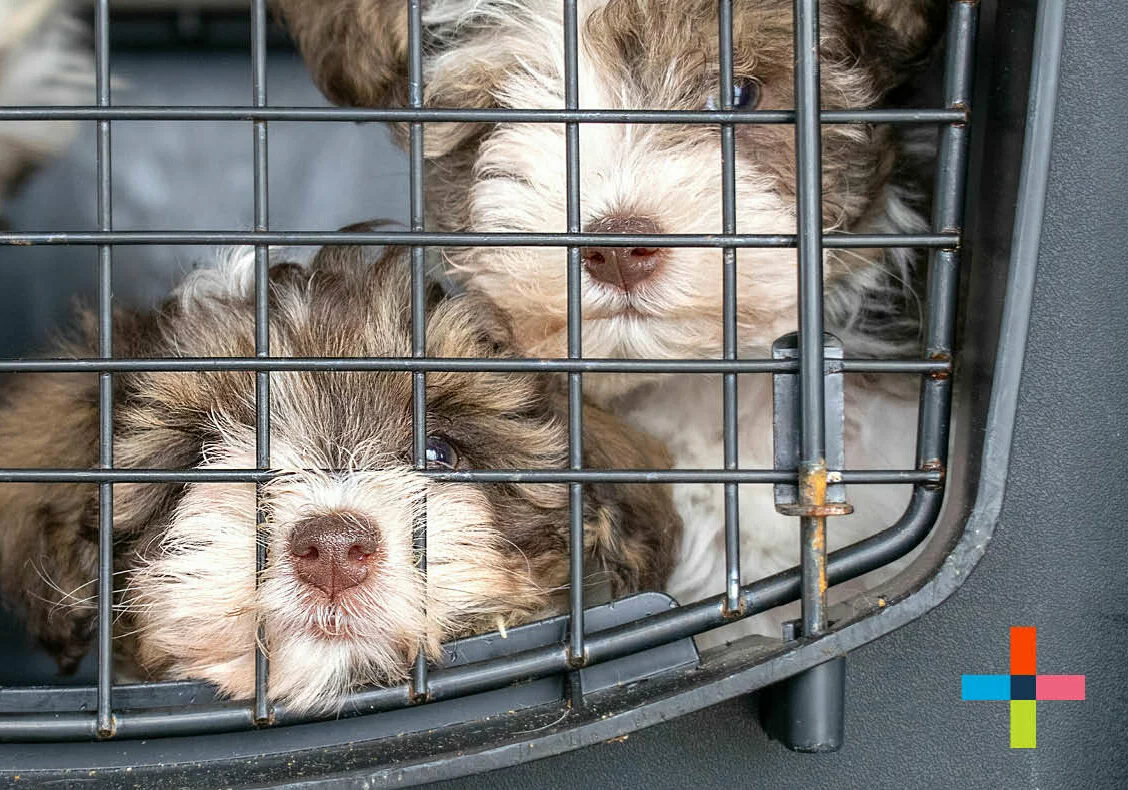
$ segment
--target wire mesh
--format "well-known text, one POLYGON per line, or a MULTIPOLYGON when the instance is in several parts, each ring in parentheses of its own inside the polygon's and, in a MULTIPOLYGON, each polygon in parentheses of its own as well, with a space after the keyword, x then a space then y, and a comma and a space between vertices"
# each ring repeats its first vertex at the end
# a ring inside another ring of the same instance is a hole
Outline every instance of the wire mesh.
MULTIPOLYGON (((943 107, 930 109, 820 110, 817 0, 795 0, 795 110, 734 110, 732 1, 719 0, 720 107, 706 111, 582 109, 578 68, 579 24, 577 0, 562 0, 565 42, 565 106, 557 110, 424 108, 422 0, 406 0, 409 52, 408 108, 387 109, 268 107, 266 76, 267 13, 265 0, 253 0, 251 8, 252 96, 248 107, 111 106, 108 0, 96 0, 95 13, 96 107, 0 107, 0 120, 88 120, 97 122, 98 230, 79 232, 0 231, 0 245, 95 245, 98 249, 99 357, 91 359, 0 359, 2 372, 85 372, 98 374, 100 442, 97 469, 0 469, 0 482, 71 482, 99 485, 98 678, 96 711, 46 714, 0 712, 0 740, 37 741, 203 733, 301 721, 301 717, 269 702, 269 663, 258 639, 253 701, 205 704, 185 711, 115 710, 113 694, 113 486, 118 483, 255 482, 257 509, 256 571, 267 567, 261 487, 272 479, 270 451, 270 374, 282 371, 395 371, 412 373, 412 464, 430 480, 468 484, 513 482, 569 485, 570 623, 565 641, 482 662, 452 667, 428 667, 421 650, 409 684, 357 691, 349 702, 354 711, 366 713, 463 696, 618 658, 702 632, 798 599, 803 603, 803 634, 814 637, 826 628, 826 587, 861 575, 906 554, 926 535, 940 508, 947 455, 953 340, 976 3, 951 3, 943 107), (599 483, 711 483, 724 485, 725 589, 722 594, 594 634, 584 631, 583 486, 599 483), (113 359, 113 246, 159 244, 254 245, 255 354, 253 358, 113 359), (411 356, 382 358, 271 358, 268 289, 269 248, 274 245, 318 246, 335 244, 404 245, 411 247, 411 356), (426 356, 425 256, 427 247, 544 246, 567 250, 567 358, 563 359, 446 359, 426 356), (722 359, 632 360, 583 357, 580 246, 614 247, 719 248, 722 254, 723 348, 722 359), (442 233, 426 231, 423 147, 426 123, 564 123, 568 228, 562 233, 442 233), (249 122, 253 133, 254 231, 123 231, 113 229, 111 123, 131 120, 182 122, 237 120, 249 122), (409 131, 410 230, 315 232, 270 230, 267 126, 269 122, 407 122, 409 131), (718 127, 721 141, 722 229, 720 234, 607 234, 582 231, 580 126, 582 124, 704 124, 718 127), (126 371, 254 371, 256 440, 255 469, 118 469, 113 463, 113 375, 126 371), (426 375, 445 371, 563 373, 568 379, 568 463, 564 469, 437 470, 426 465, 426 375), (720 373, 723 378, 723 469, 586 469, 583 462, 583 373, 720 373), (941 124, 932 224, 929 233, 855 235, 823 233, 820 130, 822 124, 941 124), (920 359, 823 359, 822 249, 919 247, 930 251, 924 353, 920 359), (742 585, 738 501, 740 484, 801 483, 813 473, 838 483, 912 485, 912 499, 901 520, 876 535, 827 556, 824 516, 801 517, 802 566, 742 585), (827 372, 897 373, 922 377, 916 469, 876 470, 826 469, 823 378, 827 372), (798 360, 740 359, 736 315, 738 250, 759 248, 797 248, 800 312, 798 360), (798 156, 796 234, 737 233, 735 131, 741 124, 794 124, 798 156), (738 468, 737 375, 799 372, 802 457, 799 471, 738 468)), ((416 563, 426 572, 426 508, 412 531, 416 563)))

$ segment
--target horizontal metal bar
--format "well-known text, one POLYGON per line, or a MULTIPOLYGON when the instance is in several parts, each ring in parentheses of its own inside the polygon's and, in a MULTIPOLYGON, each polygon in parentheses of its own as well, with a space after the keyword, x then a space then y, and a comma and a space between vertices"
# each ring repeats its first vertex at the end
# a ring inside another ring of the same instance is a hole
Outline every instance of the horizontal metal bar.
MULTIPOLYGON (((25 743, 94 740, 96 736, 98 723, 97 712, 57 713, 7 714, 0 716, 0 742, 25 743)), ((122 714, 115 714, 115 724, 117 717, 122 714)))
MULTIPOLYGON (((736 111, 714 111, 587 109, 572 110, 558 109, 375 108, 214 106, 119 106, 111 108, 77 107, 12 106, 0 109, 0 121, 41 120, 206 121, 244 121, 351 122, 520 123, 687 124, 794 124, 795 112, 788 110, 736 111)), ((966 123, 968 114, 962 109, 867 109, 822 111, 820 119, 823 124, 864 124, 868 123, 925 124, 966 123)))
MULTIPOLYGON (((724 470, 720 469, 607 470, 585 469, 505 469, 499 470, 424 470, 419 473, 435 481, 461 483, 722 483, 728 482, 756 484, 796 483, 797 475, 794 471, 758 469, 724 470)), ((246 469, 89 469, 67 468, 0 468, 0 483, 226 483, 248 483, 263 482, 289 474, 285 471, 246 469)), ((942 471, 930 470, 844 470, 827 472, 834 481, 850 484, 887 484, 940 483, 943 479, 942 471)))
MULTIPOLYGON (((78 231, 74 232, 0 232, 0 246, 64 245, 245 245, 308 246, 370 244, 416 245, 442 247, 547 247, 592 246, 677 248, 719 248, 727 246, 749 248, 794 248, 798 242, 795 234, 741 234, 730 236, 715 234, 668 234, 518 233, 456 233, 393 231, 371 232, 315 231, 78 231)), ((960 242, 959 233, 935 233, 931 234, 828 234, 823 236, 823 246, 829 248, 956 248, 960 242)))
MULTIPOLYGON (((723 593, 710 598, 586 636, 587 665, 593 665, 700 633, 733 620, 725 611, 723 593)), ((569 669, 568 646, 562 642, 495 659, 431 671, 428 701, 437 701, 498 688, 518 680, 532 680, 569 669)), ((917 488, 907 509, 897 523, 866 540, 830 554, 827 575, 832 585, 855 577, 904 555, 923 539, 937 515, 944 493, 938 489, 917 488)), ((252 724, 245 705, 240 713, 235 703, 220 703, 180 712, 148 711, 118 711, 116 737, 153 737, 157 735, 198 734, 248 729, 252 724)), ((93 739, 95 727, 94 713, 0 714, 0 742, 31 742, 93 739)), ((740 617, 749 617, 798 598, 801 575, 796 567, 741 587, 740 617)), ((407 707, 413 702, 406 683, 393 687, 370 689, 351 696, 347 707, 365 713, 407 707)), ((274 722, 284 724, 309 721, 278 706, 274 722)))
MULTIPOLYGON (((519 359, 475 358, 347 357, 303 358, 208 357, 204 358, 54 359, 0 359, 0 372, 50 373, 145 372, 183 372, 187 373, 241 371, 343 372, 348 371, 383 372, 486 372, 509 373, 607 372, 688 373, 704 374, 735 373, 783 373, 796 371, 798 362, 769 359, 745 359, 731 360, 703 359, 653 360, 598 358, 590 359, 537 358, 519 359)), ((867 373, 940 374, 951 372, 950 361, 913 359, 893 360, 851 359, 828 360, 825 364, 826 372, 867 373)))

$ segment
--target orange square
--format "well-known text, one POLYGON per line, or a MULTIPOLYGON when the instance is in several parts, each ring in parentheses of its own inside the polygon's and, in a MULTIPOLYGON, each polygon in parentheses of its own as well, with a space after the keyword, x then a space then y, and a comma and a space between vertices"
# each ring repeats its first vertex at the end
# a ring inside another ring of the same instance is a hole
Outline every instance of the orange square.
POLYGON ((1011 627, 1010 632, 1010 675, 1036 675, 1036 627, 1011 627))

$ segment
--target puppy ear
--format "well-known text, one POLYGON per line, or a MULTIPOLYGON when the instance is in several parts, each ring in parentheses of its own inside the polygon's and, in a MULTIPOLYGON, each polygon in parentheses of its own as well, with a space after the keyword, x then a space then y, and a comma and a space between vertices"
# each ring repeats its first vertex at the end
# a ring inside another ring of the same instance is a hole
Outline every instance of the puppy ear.
POLYGON ((274 4, 295 40, 320 89, 337 104, 370 107, 403 106, 407 99, 408 62, 407 57, 408 31, 408 4, 402 0, 274 0, 274 4))
MULTIPOLYGON (((450 50, 441 53, 430 63, 424 87, 424 104, 429 107, 447 107, 473 109, 489 109, 499 107, 495 94, 499 78, 513 63, 509 53, 499 48, 486 31, 476 33, 465 31, 466 39, 450 50)), ((441 123, 427 125, 423 145, 426 158, 438 158, 452 153, 464 143, 484 131, 488 125, 479 123, 441 123)), ((456 165, 470 167, 473 163, 467 162, 456 165)))
MULTIPOLYGON (((408 102, 408 5, 402 0, 273 0, 321 90, 335 103, 363 107, 405 107, 408 102)), ((498 11, 482 0, 436 0, 424 3, 428 18, 425 55, 424 104, 429 107, 487 108, 495 106, 493 92, 496 78, 508 65, 490 33, 489 22, 474 23, 498 11)), ((485 127, 481 124, 439 123, 428 125, 424 139, 424 155, 430 159, 444 156, 485 127)), ((407 146, 407 125, 392 124, 401 145, 407 146)))
POLYGON ((934 50, 945 28, 947 0, 862 0, 862 32, 857 35, 846 35, 847 46, 855 48, 855 53, 867 62, 872 63, 879 83, 884 91, 888 91, 909 80, 934 50))
MULTIPOLYGON (((673 566, 683 524, 674 506, 670 486, 654 484, 617 484, 595 483, 584 487, 588 494, 585 504, 585 547, 590 561, 610 573, 613 593, 617 596, 644 590, 662 590, 673 566)), ((669 454, 660 442, 631 428, 609 413, 585 403, 584 410, 584 466, 595 469, 665 469, 671 466, 669 454)))
POLYGON ((518 349, 511 324, 507 315, 488 298, 476 291, 444 297, 440 288, 435 285, 436 301, 428 306, 430 318, 428 337, 428 354, 437 357, 511 358, 519 356, 518 349))
MULTIPOLYGON (((24 616, 30 635, 56 659, 61 673, 72 674, 91 646, 95 628, 97 561, 97 486, 74 484, 20 484, 0 484, 0 579, 5 602, 24 616)), ((97 377, 89 374, 16 374, 5 382, 5 402, 0 409, 0 465, 10 468, 91 468, 97 462, 97 377)))
POLYGON ((943 30, 946 10, 949 4, 947 0, 864 0, 863 6, 871 21, 883 29, 887 41, 896 47, 892 55, 910 59, 918 58, 929 49, 943 30))
MULTIPOLYGON (((410 304, 411 265, 408 248, 397 246, 326 245, 318 250, 302 277, 319 289, 335 287, 341 289, 340 300, 344 303, 351 299, 364 298, 373 288, 401 295, 410 304)), ((425 279, 424 302, 428 313, 437 307, 443 299, 442 285, 429 272, 425 279)), ((346 232, 374 231, 396 224, 386 220, 370 220, 343 226, 339 231, 346 232)))
MULTIPOLYGON (((57 660, 61 672, 72 673, 91 646, 96 622, 98 511, 98 488, 90 484, 55 483, 51 484, 0 484, 0 583, 5 601, 24 614, 29 633, 57 660)), ((0 466, 11 468, 92 468, 98 464, 98 377, 92 374, 15 374, 6 380, 0 412, 0 466)), ((199 432, 202 398, 201 377, 172 373, 123 373, 115 377, 115 463, 122 468, 185 468, 199 463, 203 438, 199 432), (137 398, 134 381, 146 376, 145 398, 137 398)), ((115 489, 114 529, 115 555, 119 561, 127 557, 132 543, 174 506, 184 486, 172 484, 120 484, 115 489)), ((168 356, 168 348, 159 348, 160 321, 174 320, 177 308, 173 302, 162 316, 122 312, 114 316, 114 353, 120 357, 168 356)), ((83 311, 78 317, 79 338, 59 344, 50 356, 61 358, 96 356, 97 324, 95 315, 83 311)))

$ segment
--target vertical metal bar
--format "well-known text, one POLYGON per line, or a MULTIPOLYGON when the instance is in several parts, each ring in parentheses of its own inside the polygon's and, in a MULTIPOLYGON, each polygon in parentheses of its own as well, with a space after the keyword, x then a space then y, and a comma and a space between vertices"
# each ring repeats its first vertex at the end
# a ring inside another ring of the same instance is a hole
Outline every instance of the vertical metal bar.
MULTIPOLYGON (((823 502, 817 501, 820 488, 824 499, 826 482, 823 362, 823 314, 821 153, 818 0, 794 0, 794 37, 797 175, 797 203, 800 376, 800 502, 805 505, 820 506, 823 502)), ((814 514, 801 517, 802 614, 804 635, 810 637, 822 632, 826 625, 826 547, 825 518, 814 514)))
MULTIPOLYGON (((960 253, 955 249, 933 251, 928 269, 927 302, 929 308, 925 326, 925 352, 928 359, 951 359, 958 292, 960 253)), ((966 123, 953 123, 944 127, 941 134, 937 165, 937 175, 933 200, 933 227, 956 233, 962 230, 967 151, 969 135, 966 123)), ((944 99, 946 107, 965 110, 970 107, 974 45, 979 3, 958 1, 951 4, 945 72, 944 99)), ((918 436, 917 463, 919 468, 944 467, 947 459, 951 382, 949 377, 926 377, 922 384, 918 436)))
MULTIPOLYGON (((740 606, 739 488, 736 483, 724 483, 726 571, 726 611, 735 612, 740 606)), ((736 248, 726 246, 723 250, 723 356, 726 361, 737 359, 736 266, 736 248)), ((719 12, 720 109, 725 112, 732 111, 734 105, 732 0, 721 0, 719 12)), ((728 235, 736 234, 735 139, 735 129, 733 123, 721 124, 723 234, 728 235)), ((726 372, 723 376, 723 421, 724 469, 734 470, 738 469, 737 390, 737 374, 726 372)))
MULTIPOLYGON (((269 229, 267 121, 254 120, 253 128, 254 230, 260 232, 269 229)), ((269 249, 265 244, 255 244, 255 357, 269 357, 269 249)), ((254 0, 252 7, 252 97, 254 107, 265 107, 267 102, 266 75, 266 0, 254 0)), ((268 371, 258 371, 255 382, 256 412, 256 469, 270 469, 270 380, 268 371)), ((255 652, 255 679, 254 720, 259 723, 269 723, 271 714, 268 698, 269 660, 264 648, 264 634, 260 622, 255 652)), ((256 484, 256 586, 267 564, 266 512, 262 499, 262 484, 256 484)))
MULTIPOLYGON (((100 483, 99 488, 98 595, 98 658, 97 733, 101 738, 113 735, 114 721, 112 709, 113 657, 112 629, 113 625, 113 483, 100 483)), ((113 357, 113 306, 112 247, 107 244, 99 245, 98 284, 99 356, 105 359, 113 357)), ((97 127, 96 165, 98 185, 97 208, 99 230, 112 231, 112 173, 110 120, 99 120, 97 127)), ((99 107, 111 106, 108 0, 97 0, 95 13, 96 102, 99 107)), ((99 378, 99 466, 104 469, 113 468, 113 381, 111 372, 101 372, 99 378)))
MULTIPOLYGON (((580 482, 569 483, 570 553, 570 656, 572 664, 578 666, 584 662, 584 598, 583 594, 584 562, 583 487, 580 482)), ((569 246, 567 252, 567 352, 569 360, 582 358, 581 258, 579 247, 569 246)), ((575 121, 565 124, 566 140, 566 173, 567 233, 578 233, 581 229, 580 193, 579 126, 575 121)), ((576 0, 564 0, 565 109, 575 110, 579 108, 578 85, 578 13, 576 0)), ((582 422, 582 375, 578 372, 570 372, 568 381, 569 469, 579 470, 583 467, 582 422)))
MULTIPOLYGON (((410 220, 412 232, 422 232, 425 226, 423 123, 414 120, 410 125, 409 138, 410 220)), ((426 355, 425 246, 411 246, 411 286, 412 356, 418 358, 426 355)), ((422 17, 421 0, 409 0, 409 106, 416 109, 423 107, 422 59, 422 17)), ((413 463, 417 470, 426 470, 426 378, 424 372, 415 372, 412 377, 413 421, 413 463)), ((413 547, 417 568, 427 577, 427 532, 426 497, 413 528, 413 547)), ((427 663, 424 651, 420 649, 415 662, 413 677, 413 696, 419 700, 427 697, 427 663)), ((422 604, 426 607, 426 595, 422 604)))

